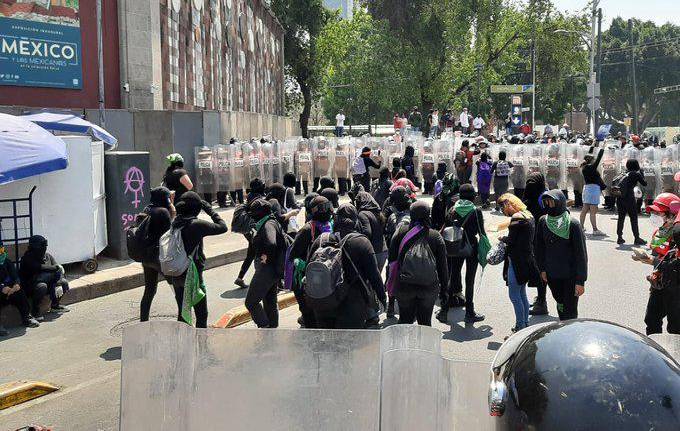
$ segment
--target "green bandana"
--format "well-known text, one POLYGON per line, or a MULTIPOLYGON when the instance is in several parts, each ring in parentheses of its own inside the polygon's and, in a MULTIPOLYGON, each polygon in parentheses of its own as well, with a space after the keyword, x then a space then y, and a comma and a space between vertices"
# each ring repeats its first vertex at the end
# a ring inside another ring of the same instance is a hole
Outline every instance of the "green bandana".
POLYGON ((672 237, 672 227, 668 228, 660 227, 654 235, 650 243, 651 248, 653 249, 661 247, 667 244, 672 237))
POLYGON ((2 252, 4 253, 0 254, 0 265, 4 264, 5 261, 7 257, 7 253, 6 252, 2 252))
POLYGON ((547 215, 546 218, 547 226, 551 232, 560 237, 565 239, 569 239, 570 234, 570 230, 571 218, 569 213, 565 211, 562 215, 558 216, 553 216, 547 215))
POLYGON ((472 212, 476 210, 476 207, 473 202, 464 199, 460 199, 455 203, 454 207, 454 211, 462 217, 465 217, 472 212))
POLYGON ((255 227, 256 231, 258 231, 259 233, 260 228, 271 218, 271 214, 268 215, 262 218, 256 223, 255 227))
POLYGON ((447 173, 442 182, 442 189, 441 193, 445 196, 449 196, 458 192, 459 188, 459 182, 457 178, 452 173, 447 173))

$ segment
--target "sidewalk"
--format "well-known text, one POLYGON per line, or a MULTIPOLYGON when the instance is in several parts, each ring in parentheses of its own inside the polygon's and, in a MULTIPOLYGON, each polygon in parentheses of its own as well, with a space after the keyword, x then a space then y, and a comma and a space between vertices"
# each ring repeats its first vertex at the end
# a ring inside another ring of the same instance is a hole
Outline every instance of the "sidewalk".
MULTIPOLYGON (((120 261, 102 256, 98 258, 99 268, 95 273, 86 274, 81 271, 80 266, 74 266, 70 271, 67 267, 66 277, 69 281, 70 289, 64 296, 62 303, 70 304, 95 298, 143 286, 144 282, 142 264, 130 260, 120 261)), ((204 252, 207 258, 206 269, 217 267, 241 261, 246 257, 247 242, 243 235, 229 232, 218 236, 206 237, 204 241, 204 252)), ((234 210, 234 208, 217 209, 217 211, 230 228, 234 210)), ((205 213, 201 213, 200 218, 209 220, 205 213)))

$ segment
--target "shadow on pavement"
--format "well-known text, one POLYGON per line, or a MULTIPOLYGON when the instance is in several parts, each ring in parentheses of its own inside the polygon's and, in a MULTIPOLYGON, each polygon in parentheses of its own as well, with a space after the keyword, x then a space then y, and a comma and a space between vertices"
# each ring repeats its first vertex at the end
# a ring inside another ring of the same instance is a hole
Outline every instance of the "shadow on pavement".
POLYGON ((248 289, 238 288, 234 289, 223 292, 220 296, 221 298, 226 299, 243 299, 247 296, 248 289))
POLYGON ((106 351, 99 355, 100 358, 105 360, 106 361, 116 361, 121 359, 122 347, 120 346, 114 346, 116 347, 111 347, 106 350, 106 351))

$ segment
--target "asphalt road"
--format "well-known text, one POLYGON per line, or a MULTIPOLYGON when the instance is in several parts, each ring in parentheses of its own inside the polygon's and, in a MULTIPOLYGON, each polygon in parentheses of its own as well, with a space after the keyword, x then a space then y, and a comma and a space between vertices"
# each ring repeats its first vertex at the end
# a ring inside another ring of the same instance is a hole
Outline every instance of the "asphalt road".
MULTIPOLYGON (((142 288, 71 305, 70 312, 45 322, 39 328, 27 330, 13 328, 9 337, 0 339, 0 384, 16 380, 41 380, 58 385, 62 390, 36 400, 0 412, 0 430, 13 430, 30 423, 49 425, 55 430, 117 430, 120 382, 121 328, 137 322, 142 288)), ((615 217, 611 214, 602 214, 600 218, 601 229, 611 236, 605 238, 588 240, 589 264, 589 279, 579 307, 580 317, 604 319, 623 324, 639 331, 644 331, 643 317, 647 298, 647 288, 644 279, 650 267, 631 261, 630 245, 618 246, 615 242, 615 217)), ((432 320, 443 333, 442 345, 445 356, 453 359, 483 361, 490 361, 514 324, 514 314, 498 267, 488 267, 476 291, 476 310, 486 316, 486 321, 466 326, 463 321, 464 311, 457 308, 449 313, 449 326, 432 320)), ((235 264, 207 271, 206 280, 209 297, 210 322, 214 322, 229 308, 242 304, 246 292, 232 286, 240 264, 235 264)), ((174 319, 176 308, 170 287, 162 281, 152 308, 152 319, 174 319)), ((281 323, 282 327, 297 327, 296 307, 282 311, 281 323)), ((643 236, 648 239, 653 231, 644 217, 641 222, 643 236)), ((532 321, 537 322, 556 318, 555 306, 549 295, 550 316, 532 321)), ((487 226, 495 225, 502 219, 486 212, 487 226)), ((529 289, 530 301, 536 293, 529 289)))

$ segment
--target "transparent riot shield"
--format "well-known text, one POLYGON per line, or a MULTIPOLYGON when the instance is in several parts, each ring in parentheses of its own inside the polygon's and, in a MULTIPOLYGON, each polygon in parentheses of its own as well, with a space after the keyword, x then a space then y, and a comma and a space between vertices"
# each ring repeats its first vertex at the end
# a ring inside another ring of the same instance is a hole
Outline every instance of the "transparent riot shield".
MULTIPOLYGON (((311 142, 307 139, 303 139, 298 142, 295 159, 296 170, 299 178, 303 185, 307 184, 313 180, 311 142)), ((304 186, 305 194, 308 194, 308 186, 304 186)))
POLYGON ((246 183, 246 187, 248 187, 249 183, 256 178, 263 179, 262 168, 262 159, 260 151, 260 144, 254 140, 244 144, 243 147, 244 158, 246 162, 246 170, 247 174, 246 183))
POLYGON ((544 168, 543 170, 544 159, 543 155, 544 145, 540 144, 524 144, 526 148, 526 152, 528 172, 529 175, 536 173, 541 173, 545 175, 544 168))
POLYGON ((676 189, 676 183, 674 180, 674 176, 678 169, 678 153, 677 146, 673 145, 668 147, 655 149, 658 153, 656 157, 659 161, 660 166, 661 186, 661 192, 675 193, 676 189))
POLYGON ((653 147, 646 147, 641 153, 640 166, 647 185, 642 188, 643 192, 643 199, 649 203, 655 198, 661 188, 660 179, 660 167, 655 156, 658 154, 653 147))
POLYGON ((231 171, 231 166, 230 162, 229 149, 227 145, 216 145, 213 149, 213 158, 215 165, 216 191, 225 193, 232 190, 231 171))
POLYGON ((351 144, 352 138, 348 137, 346 138, 342 138, 335 141, 333 172, 336 179, 337 177, 338 184, 341 182, 346 182, 346 178, 350 178, 350 160, 352 160, 351 144))
POLYGON ((386 154, 384 158, 387 164, 388 162, 389 164, 388 166, 391 170, 393 166, 392 161, 396 158, 400 159, 403 154, 403 144, 405 141, 404 139, 400 144, 393 140, 387 142, 386 149, 386 154))
POLYGON ((280 169, 282 176, 290 172, 294 173, 296 176, 296 178, 299 178, 296 171, 295 162, 295 153, 299 139, 292 140, 292 139, 278 143, 280 144, 280 153, 281 167, 280 169))
POLYGON ((242 190, 246 188, 247 178, 247 173, 242 144, 237 142, 233 144, 229 144, 228 147, 229 156, 231 172, 231 185, 232 189, 230 191, 242 190))
POLYGON ((196 186, 196 191, 204 196, 208 200, 212 199, 212 195, 215 191, 215 174, 214 167, 213 152, 211 148, 203 146, 204 147, 195 147, 194 152, 195 152, 196 186))
POLYGON ((581 166, 583 159, 583 146, 574 143, 565 145, 565 154, 566 176, 565 187, 568 191, 569 187, 575 192, 582 193, 584 185, 584 179, 582 173, 581 166))
POLYGON ((565 144, 559 143, 551 143, 553 144, 544 145, 543 151, 544 169, 547 187, 551 190, 556 189, 564 189, 565 185, 563 180, 565 176, 565 172, 564 152, 565 144))
POLYGON ((282 148, 284 145, 282 141, 276 141, 272 143, 272 151, 270 159, 271 163, 272 175, 272 183, 283 183, 283 176, 285 172, 282 170, 281 161, 281 156, 282 148))
MULTIPOLYGON (((368 145, 371 150, 371 159, 378 165, 382 166, 384 160, 384 156, 383 152, 385 145, 386 139, 380 138, 372 138, 368 140, 368 145)), ((368 169, 372 180, 379 178, 379 169, 378 169, 372 167, 368 169)))
POLYGON ((442 139, 434 142, 437 164, 441 163, 445 163, 447 172, 455 172, 455 169, 453 157, 453 149, 452 140, 446 140, 442 139))
POLYGON ((305 431, 387 430, 392 431, 426 430, 431 431, 470 430, 489 431, 494 429, 493 419, 488 412, 488 395, 490 363, 454 361, 443 358, 441 352, 441 332, 433 328, 414 325, 395 325, 382 330, 336 330, 196 329, 180 322, 157 321, 130 326, 124 330, 121 367, 120 431, 196 431, 217 429, 226 424, 232 430, 305 431))
MULTIPOLYGON (((611 189, 614 179, 618 176, 621 171, 621 163, 620 159, 622 154, 620 150, 616 144, 613 143, 605 146, 603 156, 600 165, 603 181, 607 187, 606 194, 611 189)), ((595 158, 598 155, 594 154, 595 158)))
POLYGON ((420 166, 421 164, 421 173, 423 180, 425 191, 427 192, 432 189, 435 181, 436 160, 433 145, 433 141, 428 139, 423 143, 421 159, 420 166))
POLYGON ((268 186, 272 184, 274 175, 273 174, 273 152, 274 154, 273 144, 270 142, 265 142, 260 144, 261 162, 262 170, 261 168, 262 175, 262 179, 265 183, 268 186))
POLYGON ((526 185, 527 175, 526 146, 519 143, 519 145, 510 145, 511 152, 510 157, 510 162, 512 163, 513 167, 510 174, 510 180, 514 189, 516 194, 518 194, 518 190, 524 190, 526 185))
POLYGON ((331 145, 325 136, 320 138, 316 138, 313 142, 312 155, 313 153, 313 169, 315 182, 318 178, 331 175, 332 158, 331 145))

